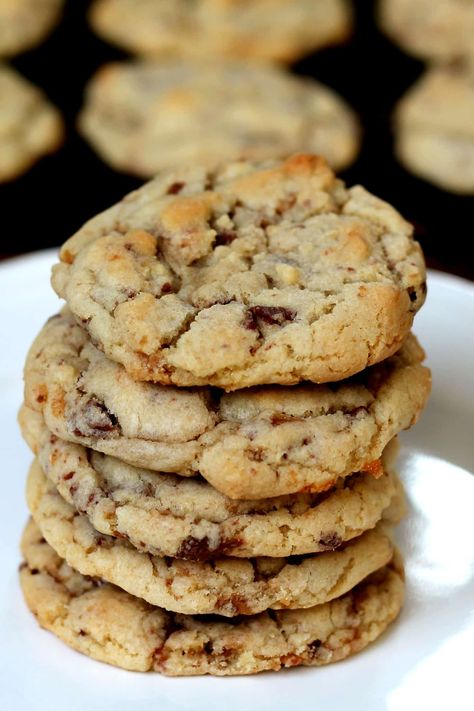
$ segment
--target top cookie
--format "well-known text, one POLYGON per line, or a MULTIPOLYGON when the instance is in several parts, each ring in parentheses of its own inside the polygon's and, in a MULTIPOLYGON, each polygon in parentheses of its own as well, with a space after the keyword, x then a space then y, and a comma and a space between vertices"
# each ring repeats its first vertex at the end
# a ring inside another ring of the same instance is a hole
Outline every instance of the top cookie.
POLYGON ((174 54, 193 56, 228 56, 292 62, 305 54, 327 45, 343 41, 351 31, 352 20, 349 3, 345 0, 230 0, 172 0, 96 0, 91 9, 90 18, 92 26, 103 38, 137 54, 151 56, 174 54))
POLYGON ((337 94, 318 82, 293 76, 282 68, 234 61, 202 61, 177 59, 165 61, 140 61, 109 64, 99 70, 88 85, 85 106, 80 116, 79 125, 83 134, 103 158, 115 168, 147 178, 153 177, 159 169, 194 164, 214 166, 226 161, 245 159, 258 160, 288 156, 297 151, 307 151, 322 154, 334 169, 342 169, 352 162, 356 154, 359 141, 357 122, 351 110, 337 94))
POLYGON ((425 268, 419 245, 413 240, 411 227, 393 208, 358 186, 346 190, 321 157, 300 154, 282 162, 232 163, 213 172, 200 167, 161 172, 157 178, 89 222, 64 245, 60 254, 62 263, 53 269, 53 286, 107 356, 123 364, 135 379, 183 386, 209 384, 231 390, 263 383, 294 384, 302 380, 324 382, 340 380, 390 356, 400 347, 425 296, 425 268))
POLYGON ((10 56, 29 49, 40 43, 57 22, 65 0, 0 0, 0 56, 10 56))
POLYGON ((384 31, 398 44, 408 52, 423 59, 447 61, 466 56, 474 56, 474 0, 381 0, 379 8, 379 22, 384 31))

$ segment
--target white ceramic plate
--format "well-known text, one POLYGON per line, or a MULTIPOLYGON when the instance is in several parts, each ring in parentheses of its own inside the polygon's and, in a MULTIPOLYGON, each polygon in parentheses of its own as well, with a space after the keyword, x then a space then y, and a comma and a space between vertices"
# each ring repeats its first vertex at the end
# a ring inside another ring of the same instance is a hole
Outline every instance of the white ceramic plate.
POLYGON ((23 498, 24 481, 30 455, 20 438, 15 419, 21 396, 21 370, 27 347, 45 319, 58 309, 58 301, 49 287, 49 271, 54 254, 47 252, 12 260, 0 266, 0 460, 3 473, 0 500, 0 711, 31 709, 38 711, 80 711, 133 709, 229 711, 316 709, 327 711, 399 711, 449 709, 455 711, 474 709, 474 478, 471 473, 474 468, 474 285, 439 273, 430 273, 428 302, 416 320, 415 331, 428 352, 434 378, 433 396, 421 422, 403 438, 401 469, 411 501, 411 511, 401 530, 400 541, 406 561, 408 583, 406 604, 398 622, 377 643, 354 658, 326 668, 292 670, 249 677, 224 679, 208 678, 171 679, 122 671, 89 659, 67 648, 49 633, 41 630, 23 603, 17 580, 18 542, 27 513, 23 498))

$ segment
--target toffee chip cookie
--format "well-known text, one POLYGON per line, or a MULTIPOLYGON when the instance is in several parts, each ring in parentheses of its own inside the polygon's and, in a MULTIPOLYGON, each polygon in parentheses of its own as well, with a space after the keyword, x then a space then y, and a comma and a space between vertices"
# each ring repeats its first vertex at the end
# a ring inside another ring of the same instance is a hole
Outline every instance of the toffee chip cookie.
POLYGON ((332 385, 265 386, 227 394, 207 388, 190 390, 134 381, 122 366, 106 358, 90 341, 85 331, 77 325, 72 315, 66 310, 48 321, 32 345, 25 366, 25 407, 19 419, 25 436, 34 450, 42 436, 42 415, 49 430, 59 437, 116 457, 136 466, 188 475, 198 472, 217 489, 232 498, 256 498, 328 488, 336 478, 360 470, 374 470, 385 446, 399 432, 415 422, 426 401, 430 388, 430 372, 420 363, 425 355, 412 334, 398 353, 349 380, 332 385))
POLYGON ((229 390, 266 383, 295 384, 302 380, 321 382, 341 380, 392 355, 400 348, 425 297, 425 268, 420 248, 412 235, 412 227, 390 206, 358 186, 347 190, 320 156, 298 155, 283 162, 256 164, 238 161, 211 172, 201 167, 161 172, 157 178, 89 222, 61 248, 61 263, 53 268, 53 286, 107 357, 122 363, 134 378, 184 386, 213 385, 229 390))
POLYGON ((174 55, 235 57, 292 62, 306 54, 322 47, 344 41, 352 30, 352 16, 350 4, 345 0, 199 0, 191 3, 185 0, 97 0, 91 6, 90 21, 95 31, 106 40, 136 54, 150 56, 174 55))
POLYGON ((87 517, 76 512, 47 481, 39 465, 36 461, 31 468, 27 486, 27 501, 34 519, 47 541, 66 562, 82 574, 101 578, 152 604, 185 614, 217 614, 227 616, 255 614, 269 609, 304 608, 325 603, 346 593, 367 576, 391 561, 393 548, 389 537, 379 528, 369 531, 336 550, 305 557, 283 558, 254 558, 250 559, 222 558, 208 563, 153 556, 140 552, 122 540, 100 534, 92 527, 87 517))
MULTIPOLYGON (((0 0, 0 57, 10 56, 32 48, 39 44, 49 33, 58 21, 64 4, 64 0, 0 0)), ((3 109, 3 96, 1 105, 3 109)))
POLYGON ((63 141, 63 124, 60 114, 47 100, 42 91, 37 88, 11 68, 0 63, 0 182, 11 180, 28 170, 39 158, 56 150, 63 141))
POLYGON ((316 81, 300 79, 277 67, 257 66, 233 62, 199 62, 179 60, 156 62, 125 62, 106 65, 92 79, 86 91, 86 102, 79 119, 80 130, 105 161, 115 168, 145 178, 153 177, 160 169, 196 164, 214 166, 227 161, 244 159, 257 160, 287 156, 300 150, 322 154, 334 169, 346 168, 355 158, 359 142, 359 128, 353 112, 337 94, 316 81))
POLYGON ((133 467, 113 458, 52 437, 41 446, 38 457, 43 470, 62 496, 76 511, 86 514, 97 531, 130 541, 137 549, 161 556, 167 555, 190 560, 206 560, 227 555, 238 557, 270 556, 281 557, 332 550, 376 525, 400 494, 398 480, 391 470, 390 447, 386 452, 378 478, 368 474, 357 474, 338 481, 332 490, 319 494, 298 494, 254 500, 234 501, 220 493, 201 478, 188 479, 170 474, 161 474, 133 467))
POLYGON ((100 580, 86 577, 70 568, 45 541, 36 525, 30 521, 24 533, 21 546, 25 561, 20 568, 20 580, 26 603, 40 624, 75 649, 95 659, 134 671, 155 671, 172 676, 205 674, 224 675, 248 674, 302 665, 319 666, 343 659, 361 650, 380 635, 397 616, 403 604, 404 592, 403 571, 398 557, 338 599, 303 610, 287 610, 234 619, 231 623, 215 617, 198 617, 169 613, 100 580))
MULTIPOLYGON (((398 104, 395 115, 396 153, 399 159, 408 169, 418 176, 433 183, 443 189, 457 193, 474 194, 474 67, 451 66, 431 68, 419 79, 398 104)), ((474 1, 471 8, 474 16, 474 1)))
POLYGON ((382 28, 392 40, 408 52, 422 59, 444 62, 467 57, 474 57, 474 0, 379 0, 379 22, 382 28))

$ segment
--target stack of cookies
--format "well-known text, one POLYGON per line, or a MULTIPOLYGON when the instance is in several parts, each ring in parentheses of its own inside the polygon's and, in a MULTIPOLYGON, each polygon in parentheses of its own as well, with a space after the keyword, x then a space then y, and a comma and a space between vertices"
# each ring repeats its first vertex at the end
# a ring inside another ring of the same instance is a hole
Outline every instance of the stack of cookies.
POLYGON ((409 328, 425 297, 423 258, 409 226, 394 209, 359 186, 347 189, 321 158, 301 154, 282 162, 233 162, 214 170, 197 166, 163 171, 152 181, 88 223, 63 246, 52 284, 68 306, 49 320, 33 344, 25 367, 25 401, 20 414, 21 430, 36 456, 28 477, 27 497, 32 516, 23 536, 21 580, 26 602, 41 624, 77 650, 123 668, 176 675, 252 673, 301 665, 322 665, 345 658, 375 640, 400 612, 404 590, 402 562, 391 541, 391 527, 403 514, 403 493, 394 469, 397 432, 415 423, 431 388, 422 350, 409 328))

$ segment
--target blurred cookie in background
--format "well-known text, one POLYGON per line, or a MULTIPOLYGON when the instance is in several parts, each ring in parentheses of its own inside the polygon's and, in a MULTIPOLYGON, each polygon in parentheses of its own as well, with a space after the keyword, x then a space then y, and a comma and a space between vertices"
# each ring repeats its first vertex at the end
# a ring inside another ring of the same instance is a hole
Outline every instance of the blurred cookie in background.
POLYGON ((216 55, 291 62, 319 48, 344 41, 352 30, 352 12, 348 0, 196 0, 192 3, 187 0, 95 0, 90 10, 90 22, 97 33, 106 40, 136 54, 148 56, 159 56, 169 54, 192 56, 207 56, 216 55))
POLYGON ((173 167, 195 162, 212 166, 223 161, 243 158, 254 160, 283 157, 298 151, 307 151, 324 155, 335 169, 345 168, 355 159, 359 146, 359 128, 354 113, 336 93, 314 80, 297 78, 277 67, 222 62, 217 63, 176 60, 161 61, 139 61, 106 65, 94 76, 87 88, 85 106, 79 118, 79 128, 104 160, 115 168, 144 178, 152 176, 161 168, 173 167))
POLYGON ((42 156, 57 149, 63 140, 63 124, 60 114, 48 101, 41 91, 11 68, 0 64, 0 182, 11 180, 27 170, 42 156))
POLYGON ((457 193, 474 193, 474 71, 465 67, 455 66, 431 68, 416 82, 398 104, 395 114, 395 150, 398 158, 410 171, 444 189, 457 193))
POLYGON ((443 61, 474 54, 474 0, 379 0, 378 13, 379 23, 384 32, 407 52, 421 59, 443 61))
POLYGON ((64 0, 0 0, 0 56, 11 56, 37 46, 51 31, 58 21, 64 4, 64 0))

